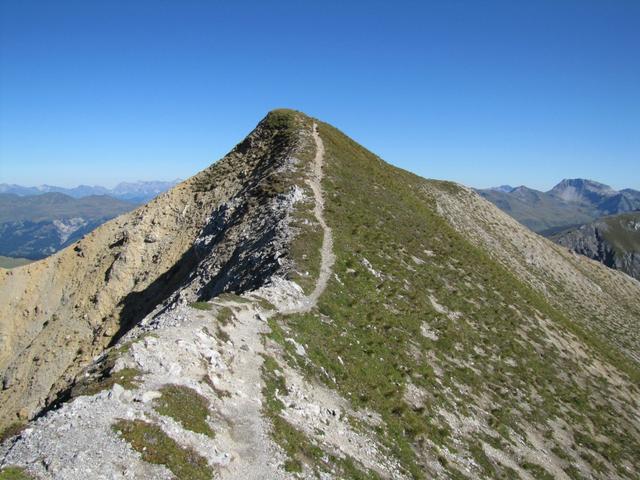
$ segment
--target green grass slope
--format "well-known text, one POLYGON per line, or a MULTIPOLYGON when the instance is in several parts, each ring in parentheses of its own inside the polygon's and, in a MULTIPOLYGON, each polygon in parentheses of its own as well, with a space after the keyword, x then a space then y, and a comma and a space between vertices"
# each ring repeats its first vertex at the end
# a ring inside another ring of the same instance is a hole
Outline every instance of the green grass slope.
MULTIPOLYGON (((461 188, 451 183, 428 181, 388 165, 329 125, 319 124, 325 148, 325 216, 333 230, 336 259, 333 278, 313 312, 279 317, 272 322, 274 339, 281 342, 290 362, 303 370, 309 378, 335 389, 356 407, 378 412, 383 422, 373 432, 403 467, 403 474, 411 478, 638 478, 640 375, 637 364, 601 336, 558 306, 571 303, 554 303, 454 227, 441 213, 431 190, 455 197, 461 188), (283 341, 283 332, 305 347, 308 359, 295 354, 291 342, 283 341)), ((274 436, 296 439, 286 445, 310 443, 277 416, 274 436)), ((297 453, 322 472, 321 455, 313 455, 318 445, 309 445, 297 453)), ((298 260, 307 262, 318 242, 297 245, 298 260)), ((368 478, 358 470, 344 470, 344 478, 368 478)))
POLYGON ((612 245, 615 250, 622 254, 630 252, 640 252, 640 212, 631 212, 607 217, 601 220, 605 222, 608 228, 602 234, 604 239, 612 245))

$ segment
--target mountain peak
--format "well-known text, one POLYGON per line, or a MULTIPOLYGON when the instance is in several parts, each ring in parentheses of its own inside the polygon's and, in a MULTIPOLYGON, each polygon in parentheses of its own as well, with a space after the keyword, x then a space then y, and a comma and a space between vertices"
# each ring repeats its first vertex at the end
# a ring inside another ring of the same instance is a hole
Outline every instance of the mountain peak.
POLYGON ((493 187, 489 188, 489 190, 507 193, 513 192, 512 191, 516 188, 509 185, 499 185, 501 186, 493 187))
POLYGON ((548 192, 557 192, 571 188, 579 190, 584 190, 605 193, 611 193, 613 194, 618 193, 608 185, 593 180, 580 178, 575 178, 571 179, 563 179, 548 192))
POLYGON ((576 178, 577 179, 564 179, 551 189, 548 193, 570 203, 595 203, 600 202, 606 197, 610 197, 619 193, 607 185, 592 180, 576 178))
POLYGON ((289 109, 269 113, 245 139, 221 160, 133 212, 114 219, 49 259, 0 274, 0 368, 6 371, 2 378, 0 422, 28 422, 28 428, 0 446, 3 465, 14 465, 44 479, 113 478, 272 478, 282 480, 322 478, 566 478, 565 471, 596 478, 637 478, 640 428, 634 396, 637 391, 638 328, 640 286, 629 277, 550 245, 468 189, 450 182, 430 181, 387 164, 331 126, 289 109))

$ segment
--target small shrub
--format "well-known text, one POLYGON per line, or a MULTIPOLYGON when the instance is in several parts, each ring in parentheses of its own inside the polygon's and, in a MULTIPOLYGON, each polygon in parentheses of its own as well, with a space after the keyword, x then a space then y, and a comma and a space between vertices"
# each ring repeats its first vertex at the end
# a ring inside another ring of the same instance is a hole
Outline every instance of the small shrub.
POLYGON ((212 305, 210 303, 206 302, 193 302, 189 304, 189 306, 195 309, 208 311, 212 309, 212 305))
POLYGON ((140 370, 133 368, 125 368, 116 372, 111 371, 106 374, 106 376, 102 377, 97 380, 93 379, 83 379, 73 387, 71 394, 72 398, 85 395, 90 396, 96 394, 101 391, 111 389, 116 383, 128 390, 137 388, 139 382, 138 378, 141 374, 140 370))
POLYGON ((14 436, 19 434, 26 426, 26 424, 20 422, 16 422, 11 424, 3 430, 0 434, 0 443, 1 443, 10 438, 14 436))
POLYGON ((143 460, 150 463, 164 465, 175 475, 178 480, 210 480, 214 474, 209 466, 206 459, 191 449, 180 446, 159 427, 153 424, 140 420, 128 420, 120 419, 112 427, 114 431, 118 433, 137 451, 141 454, 143 460))
POLYGON ((208 424, 207 419, 209 415, 209 401, 193 389, 185 386, 177 385, 167 385, 159 389, 163 396, 155 402, 154 408, 159 414, 171 417, 179 423, 185 428, 197 433, 203 434, 213 438, 215 434, 208 424))
POLYGON ((23 468, 11 466, 0 469, 0 480, 33 480, 33 477, 26 472, 23 468))

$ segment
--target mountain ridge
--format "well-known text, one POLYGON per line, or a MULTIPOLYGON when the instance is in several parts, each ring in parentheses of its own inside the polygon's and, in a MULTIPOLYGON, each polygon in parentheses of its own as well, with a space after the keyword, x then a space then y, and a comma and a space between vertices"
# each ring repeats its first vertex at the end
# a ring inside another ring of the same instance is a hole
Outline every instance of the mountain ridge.
POLYGON ((640 192, 632 189, 615 190, 608 186, 594 180, 579 179, 564 179, 545 193, 522 185, 509 191, 494 188, 477 190, 478 193, 531 229, 546 236, 571 227, 588 223, 602 216, 640 209, 640 192))
POLYGON ((638 330, 640 282, 573 253, 531 232, 467 188, 452 183, 424 179, 386 163, 330 125, 292 110, 273 111, 224 159, 137 210, 104 224, 83 240, 44 261, 7 272, 0 279, 2 425, 37 417, 0 446, 0 468, 11 464, 43 478, 85 479, 89 470, 104 478, 265 478, 398 478, 634 478, 638 472, 634 460, 640 441, 637 395, 640 379, 638 330), (177 405, 200 405, 188 419, 177 405), (75 430, 59 435, 70 421, 75 430), (43 294, 41 283, 56 286, 43 294))

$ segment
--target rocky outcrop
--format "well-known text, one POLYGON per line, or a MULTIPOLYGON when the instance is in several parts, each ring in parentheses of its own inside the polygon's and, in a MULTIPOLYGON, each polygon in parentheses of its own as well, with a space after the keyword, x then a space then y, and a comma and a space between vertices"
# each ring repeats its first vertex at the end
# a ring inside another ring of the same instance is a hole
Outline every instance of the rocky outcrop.
POLYGON ((640 280, 640 213, 628 213, 603 218, 591 223, 559 233, 551 237, 553 241, 577 253, 588 257, 614 269, 622 271, 635 278, 640 280))

